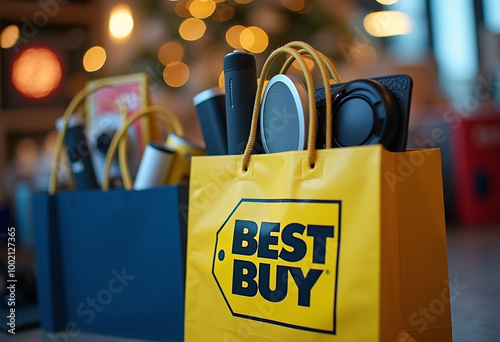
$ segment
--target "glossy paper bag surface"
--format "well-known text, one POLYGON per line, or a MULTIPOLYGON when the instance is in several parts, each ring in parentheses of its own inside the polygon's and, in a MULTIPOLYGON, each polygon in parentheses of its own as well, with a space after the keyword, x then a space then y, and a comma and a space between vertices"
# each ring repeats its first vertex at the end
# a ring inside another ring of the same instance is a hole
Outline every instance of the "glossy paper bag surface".
POLYGON ((437 336, 451 340, 449 299, 440 315, 423 327, 418 317, 419 307, 427 305, 448 288, 447 267, 439 150, 388 153, 380 145, 340 149, 318 150, 314 169, 309 166, 307 150, 264 155, 252 155, 247 172, 242 171, 241 156, 207 157, 193 158, 191 171, 188 226, 185 335, 186 341, 402 341, 410 337, 421 342, 437 336))

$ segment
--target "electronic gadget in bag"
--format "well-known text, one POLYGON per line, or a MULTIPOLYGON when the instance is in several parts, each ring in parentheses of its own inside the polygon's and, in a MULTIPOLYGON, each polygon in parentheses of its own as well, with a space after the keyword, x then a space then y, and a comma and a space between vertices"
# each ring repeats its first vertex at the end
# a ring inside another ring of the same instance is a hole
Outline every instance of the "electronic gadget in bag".
MULTIPOLYGON (((332 98, 333 137, 332 147, 340 147, 381 144, 390 151, 397 152, 402 152, 406 150, 412 87, 412 79, 407 75, 391 75, 366 79, 361 79, 343 83, 331 85, 329 93, 332 98)), ((281 74, 273 77, 266 87, 262 101, 260 116, 260 131, 265 152, 270 153, 306 149, 309 115, 307 101, 307 89, 299 78, 289 75, 281 74)), ((325 88, 315 88, 318 122, 318 129, 316 143, 317 148, 325 147, 326 116, 325 101, 326 97, 325 88)))
MULTIPOLYGON (((74 178, 77 190, 98 188, 97 182, 91 157, 91 153, 84 130, 84 119, 77 115, 73 114, 68 121, 67 126, 66 133, 64 137, 64 145, 65 143, 68 158, 74 178)), ((61 116, 55 123, 57 131, 62 130, 63 120, 61 116)))
POLYGON ((188 179, 190 168, 190 156, 204 154, 204 149, 197 146, 184 138, 184 130, 180 121, 172 112, 164 108, 156 106, 149 106, 126 118, 112 139, 105 160, 102 189, 109 190, 110 170, 117 151, 119 156, 119 165, 124 188, 128 190, 132 189, 139 190, 145 189, 166 184, 176 184, 188 179), (169 133, 165 143, 150 142, 145 148, 135 181, 128 170, 128 157, 125 144, 129 129, 137 120, 156 115, 156 120, 163 124, 165 131, 169 133))
MULTIPOLYGON (((413 82, 410 76, 405 74, 398 74, 351 81, 341 84, 331 85, 330 93, 333 101, 333 146, 337 147, 381 144, 391 152, 405 152, 407 143, 412 89, 413 82)), ((324 128, 325 116, 325 93, 323 88, 316 88, 317 109, 320 121, 320 127, 324 128)))
POLYGON ((193 97, 193 103, 195 107, 199 121, 203 137, 205 142, 207 155, 228 155, 227 127, 226 122, 225 97, 225 88, 219 87, 204 90, 193 97))
POLYGON ((150 142, 146 147, 142 157, 134 183, 134 190, 140 190, 154 187, 164 185, 174 157, 174 151, 163 144, 160 143, 150 142))
MULTIPOLYGON (((242 154, 245 148, 249 135, 257 86, 257 81, 256 64, 254 55, 241 49, 238 49, 233 52, 225 55, 223 63, 225 86, 226 119, 227 127, 227 142, 228 154, 242 154)), ((260 152, 258 148, 254 148, 255 153, 260 152)), ((256 145, 260 146, 260 142, 256 145)))

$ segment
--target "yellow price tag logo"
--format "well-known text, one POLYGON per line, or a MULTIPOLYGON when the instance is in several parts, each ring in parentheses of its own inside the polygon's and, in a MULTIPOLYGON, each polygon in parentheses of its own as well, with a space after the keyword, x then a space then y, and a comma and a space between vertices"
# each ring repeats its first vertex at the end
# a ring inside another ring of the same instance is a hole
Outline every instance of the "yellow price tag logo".
POLYGON ((217 232, 212 272, 231 313, 236 316, 294 328, 335 334, 336 326, 336 306, 338 263, 340 248, 341 201, 328 200, 266 199, 243 199, 238 203, 217 232))

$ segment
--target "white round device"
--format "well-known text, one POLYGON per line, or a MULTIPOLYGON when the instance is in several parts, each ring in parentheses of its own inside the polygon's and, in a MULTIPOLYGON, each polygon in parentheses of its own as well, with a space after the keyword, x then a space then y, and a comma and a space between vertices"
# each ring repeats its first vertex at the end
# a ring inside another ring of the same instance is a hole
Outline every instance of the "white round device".
POLYGON ((271 78, 265 90, 260 109, 260 130, 263 147, 266 153, 272 153, 296 150, 304 150, 307 146, 307 137, 309 126, 309 115, 307 93, 307 89, 299 78, 290 75, 280 74, 271 78))

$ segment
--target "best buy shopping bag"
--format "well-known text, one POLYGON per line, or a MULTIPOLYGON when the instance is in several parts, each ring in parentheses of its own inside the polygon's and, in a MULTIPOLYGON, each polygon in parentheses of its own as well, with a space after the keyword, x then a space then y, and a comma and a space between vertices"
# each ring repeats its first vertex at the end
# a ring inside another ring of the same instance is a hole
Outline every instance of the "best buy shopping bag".
POLYGON ((403 153, 391 153, 378 146, 318 150, 315 168, 310 170, 306 151, 252 156, 247 172, 241 171, 241 156, 193 158, 189 203, 185 335, 187 341, 411 341, 410 336, 417 341, 451 341, 451 331, 445 234, 439 150, 414 151, 403 153), (440 309, 430 320, 421 314, 421 308, 437 307, 437 301, 440 309))
MULTIPOLYGON (((189 196, 185 320, 185 338, 187 342, 210 341, 240 341, 251 342, 274 341, 361 341, 451 341, 451 324, 440 156, 439 150, 435 149, 397 153, 389 152, 380 145, 315 150, 316 121, 314 99, 310 99, 308 150, 259 155, 250 155, 255 140, 260 102, 257 96, 249 142, 244 155, 199 157, 192 158, 189 196), (422 315, 431 308, 432 316, 422 315)), ((306 67, 300 55, 288 49, 305 71, 306 67)), ((264 70, 256 92, 260 95, 265 77, 264 70)), ((326 131, 327 141, 331 141, 331 132, 326 131)))

